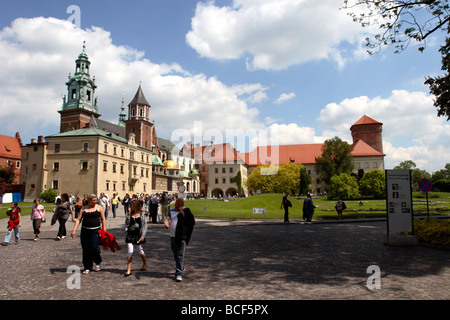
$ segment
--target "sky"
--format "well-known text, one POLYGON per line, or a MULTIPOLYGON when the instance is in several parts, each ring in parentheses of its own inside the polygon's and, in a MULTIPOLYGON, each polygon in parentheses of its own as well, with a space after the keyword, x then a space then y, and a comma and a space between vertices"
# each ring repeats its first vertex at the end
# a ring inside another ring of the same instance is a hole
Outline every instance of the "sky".
POLYGON ((151 106, 150 120, 155 122, 157 134, 179 145, 189 141, 200 144, 230 142, 240 151, 251 151, 256 145, 320 143, 336 136, 351 143, 350 126, 365 114, 383 124, 383 142, 386 169, 391 169, 402 161, 413 160, 418 168, 432 172, 442 169, 450 160, 450 122, 438 115, 428 88, 424 83, 426 77, 442 74, 439 49, 444 37, 439 33, 428 38, 426 50, 422 54, 415 43, 398 55, 392 47, 385 47, 377 54, 367 55, 364 39, 377 31, 372 28, 363 28, 340 9, 341 0, 129 0, 62 1, 46 0, 0 0, 0 134, 12 136, 19 131, 24 145, 41 135, 45 137, 59 132, 60 114, 63 96, 67 94, 66 82, 70 73, 74 73, 76 60, 86 40, 86 52, 91 62, 90 73, 96 80, 99 112, 103 120, 117 123, 123 98, 125 107, 131 101, 140 85, 151 106))

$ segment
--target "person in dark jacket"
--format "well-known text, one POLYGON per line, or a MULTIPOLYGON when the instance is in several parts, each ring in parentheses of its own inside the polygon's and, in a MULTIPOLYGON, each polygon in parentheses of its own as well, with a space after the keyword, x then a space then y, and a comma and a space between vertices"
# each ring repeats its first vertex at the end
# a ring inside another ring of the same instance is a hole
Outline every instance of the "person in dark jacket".
POLYGON ((184 270, 184 258, 186 246, 189 244, 195 223, 195 219, 189 208, 184 208, 184 199, 178 197, 175 202, 175 207, 170 210, 164 221, 165 228, 170 230, 171 248, 175 259, 176 267, 175 275, 178 282, 182 281, 182 274, 184 270))
POLYGON ((315 207, 312 201, 311 194, 310 195, 308 192, 307 197, 304 201, 303 206, 303 219, 307 221, 309 223, 311 222, 312 216, 313 216, 315 207))
POLYGON ((75 221, 73 212, 69 200, 69 194, 65 193, 61 195, 61 201, 57 208, 55 212, 59 223, 59 227, 58 232, 56 239, 56 240, 60 240, 66 238, 66 223, 68 219, 71 215, 73 221, 75 221))

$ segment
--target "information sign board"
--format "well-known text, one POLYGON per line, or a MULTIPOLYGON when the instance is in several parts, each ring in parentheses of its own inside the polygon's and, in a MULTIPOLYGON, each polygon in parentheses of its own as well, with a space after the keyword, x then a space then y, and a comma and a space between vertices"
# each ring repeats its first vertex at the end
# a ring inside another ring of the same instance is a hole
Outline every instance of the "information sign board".
POLYGON ((411 170, 386 170, 386 200, 387 222, 388 234, 397 235, 402 235, 413 234, 413 216, 411 180, 411 170))

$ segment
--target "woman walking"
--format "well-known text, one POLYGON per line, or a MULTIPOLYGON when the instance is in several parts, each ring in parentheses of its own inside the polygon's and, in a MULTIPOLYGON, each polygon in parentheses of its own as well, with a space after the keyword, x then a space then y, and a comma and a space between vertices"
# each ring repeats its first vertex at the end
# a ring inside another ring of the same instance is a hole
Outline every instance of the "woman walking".
POLYGON ((45 211, 44 206, 43 206, 39 204, 40 200, 35 198, 34 202, 34 206, 32 206, 32 211, 31 218, 34 232, 35 236, 34 241, 38 241, 39 239, 40 230, 41 224, 44 221, 45 217, 45 211))
POLYGON ((82 225, 80 239, 82 248, 84 269, 83 274, 88 274, 92 269, 94 262, 95 264, 94 271, 100 271, 102 259, 100 254, 99 243, 99 236, 98 231, 102 228, 104 233, 106 230, 105 218, 103 208, 97 204, 97 197, 94 193, 87 197, 87 204, 80 212, 79 216, 75 222, 74 228, 71 235, 74 239, 78 227, 81 222, 82 225))
POLYGON ((124 276, 126 277, 131 275, 131 271, 132 257, 135 246, 137 246, 143 263, 141 270, 144 271, 146 270, 147 266, 145 254, 143 248, 143 244, 146 242, 145 237, 147 230, 147 224, 146 219, 143 213, 139 200, 132 200, 130 204, 130 214, 126 216, 125 224, 127 227, 126 241, 128 250, 127 263, 127 271, 124 276))
POLYGON ((19 227, 21 227, 21 210, 17 202, 13 202, 11 203, 11 207, 7 212, 7 214, 10 218, 8 222, 8 226, 7 227, 8 231, 6 235, 2 244, 4 246, 5 246, 9 245, 10 237, 11 239, 12 232, 14 229, 15 239, 15 244, 18 244, 20 240, 19 231, 19 227))
POLYGON ((66 227, 65 225, 69 216, 72 216, 72 221, 75 221, 73 212, 69 201, 69 197, 67 193, 65 193, 61 195, 61 202, 58 206, 55 212, 58 218, 59 226, 58 233, 56 239, 56 240, 60 240, 66 238, 66 227))
POLYGON ((164 221, 165 228, 170 230, 171 247, 174 257, 176 265, 176 269, 175 273, 177 282, 182 281, 182 274, 185 266, 184 262, 185 248, 189 243, 193 229, 195 224, 195 220, 189 208, 184 208, 184 199, 178 197, 175 202, 175 207, 169 211, 167 216, 164 221))

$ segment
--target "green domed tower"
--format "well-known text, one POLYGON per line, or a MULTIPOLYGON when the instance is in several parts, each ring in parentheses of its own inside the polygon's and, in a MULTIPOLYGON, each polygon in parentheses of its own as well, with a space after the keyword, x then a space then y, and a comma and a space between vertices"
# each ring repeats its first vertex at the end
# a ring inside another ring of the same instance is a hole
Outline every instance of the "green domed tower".
POLYGON ((90 66, 90 62, 85 50, 86 46, 84 41, 82 51, 75 62, 75 72, 73 76, 69 73, 69 78, 66 83, 67 87, 67 96, 64 96, 63 101, 62 108, 59 112, 61 116, 60 132, 63 132, 80 129, 85 127, 89 124, 92 117, 99 118, 101 114, 98 114, 97 100, 94 96, 96 87, 95 82, 95 76, 92 80, 89 72, 90 66))

